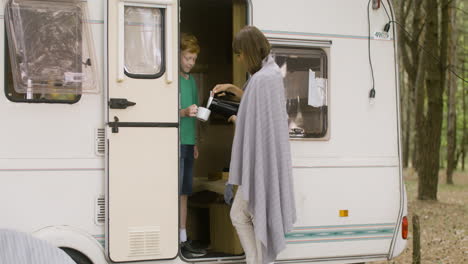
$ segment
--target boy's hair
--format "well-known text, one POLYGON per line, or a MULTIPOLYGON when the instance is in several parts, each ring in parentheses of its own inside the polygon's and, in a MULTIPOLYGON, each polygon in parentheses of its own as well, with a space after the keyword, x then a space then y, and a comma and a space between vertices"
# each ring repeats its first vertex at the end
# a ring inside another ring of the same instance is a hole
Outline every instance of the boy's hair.
POLYGON ((262 66, 263 59, 269 55, 271 48, 270 44, 262 32, 257 28, 253 26, 245 26, 240 32, 236 34, 233 43, 233 50, 235 54, 240 54, 242 53, 246 62, 249 73, 253 74, 260 70, 262 66))
POLYGON ((199 54, 200 52, 200 46, 198 45, 198 41, 196 37, 194 35, 186 33, 182 33, 181 35, 180 48, 181 51, 187 51, 191 53, 194 53, 199 54))

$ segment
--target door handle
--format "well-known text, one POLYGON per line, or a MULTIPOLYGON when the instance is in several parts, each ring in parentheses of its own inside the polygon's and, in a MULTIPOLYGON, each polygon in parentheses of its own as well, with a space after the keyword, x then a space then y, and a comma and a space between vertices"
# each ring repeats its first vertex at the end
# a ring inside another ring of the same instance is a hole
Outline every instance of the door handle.
POLYGON ((136 105, 136 103, 134 102, 129 101, 125 98, 111 98, 109 102, 109 107, 112 109, 126 109, 127 107, 136 105))

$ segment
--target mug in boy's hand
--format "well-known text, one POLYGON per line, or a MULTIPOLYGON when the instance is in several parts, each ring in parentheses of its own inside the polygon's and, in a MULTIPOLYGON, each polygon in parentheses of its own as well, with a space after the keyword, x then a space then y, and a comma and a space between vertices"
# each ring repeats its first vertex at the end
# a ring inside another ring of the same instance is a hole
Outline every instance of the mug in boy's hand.
POLYGON ((206 122, 208 119, 211 113, 212 112, 208 109, 204 107, 198 107, 197 119, 199 119, 201 121, 206 122))

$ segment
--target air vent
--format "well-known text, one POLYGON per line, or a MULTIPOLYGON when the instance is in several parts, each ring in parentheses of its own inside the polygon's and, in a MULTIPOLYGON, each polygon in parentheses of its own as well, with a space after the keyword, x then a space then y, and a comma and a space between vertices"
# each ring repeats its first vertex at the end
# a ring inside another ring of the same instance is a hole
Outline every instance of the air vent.
POLYGON ((95 215, 95 223, 98 225, 103 225, 105 222, 105 199, 104 195, 101 195, 96 198, 95 215))
POLYGON ((96 137, 95 146, 95 151, 96 155, 101 156, 103 156, 105 153, 105 129, 103 128, 97 128, 95 132, 95 139, 96 137))
POLYGON ((139 227, 129 228, 129 257, 134 257, 151 256, 160 255, 160 228, 152 226, 150 227, 139 227))

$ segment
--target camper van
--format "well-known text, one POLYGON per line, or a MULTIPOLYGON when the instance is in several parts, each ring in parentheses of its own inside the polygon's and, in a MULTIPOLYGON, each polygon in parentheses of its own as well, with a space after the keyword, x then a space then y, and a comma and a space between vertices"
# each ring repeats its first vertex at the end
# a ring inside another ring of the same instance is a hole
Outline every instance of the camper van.
POLYGON ((233 35, 246 25, 255 25, 266 35, 272 46, 272 53, 284 76, 286 106, 288 114, 297 220, 292 231, 286 234, 287 246, 274 263, 367 263, 395 258, 405 249, 408 230, 407 201, 402 175, 396 30, 391 22, 396 18, 391 0, 43 0, 0 0, 0 82, 3 91, 0 95, 0 227, 22 231, 61 248, 79 264, 144 263, 245 263, 245 256, 229 217, 229 205, 224 202, 223 195, 228 174, 234 129, 223 117, 212 114, 207 122, 197 122, 197 143, 200 153, 194 167, 194 193, 189 199, 187 228, 190 239, 209 252, 201 257, 186 256, 179 248, 179 229, 179 39, 182 32, 191 33, 198 38, 201 48, 197 64, 192 73, 197 82, 200 105, 205 105, 213 87, 221 83, 233 83, 240 87, 250 78, 235 59, 232 50, 233 35))

